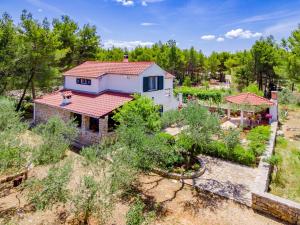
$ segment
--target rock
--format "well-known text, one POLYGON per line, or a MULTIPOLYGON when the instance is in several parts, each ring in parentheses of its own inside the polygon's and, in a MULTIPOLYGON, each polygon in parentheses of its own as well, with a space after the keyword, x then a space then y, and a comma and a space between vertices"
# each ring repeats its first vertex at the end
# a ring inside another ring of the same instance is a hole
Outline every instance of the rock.
POLYGON ((282 130, 278 130, 277 132, 277 136, 284 136, 284 132, 282 130))

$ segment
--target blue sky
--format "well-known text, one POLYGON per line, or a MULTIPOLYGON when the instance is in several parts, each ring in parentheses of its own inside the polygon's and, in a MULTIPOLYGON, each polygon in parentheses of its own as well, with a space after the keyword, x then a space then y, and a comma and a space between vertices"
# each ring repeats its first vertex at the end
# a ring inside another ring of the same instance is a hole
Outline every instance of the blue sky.
POLYGON ((164 42, 170 39, 176 40, 180 48, 188 48, 192 46, 208 55, 213 51, 233 51, 248 49, 261 36, 272 35, 278 40, 289 35, 291 31, 295 29, 300 21, 300 0, 224 0, 143 0, 0 0, 0 13, 7 12, 18 22, 21 11, 25 9, 33 13, 34 17, 40 19, 46 17, 50 19, 65 14, 70 16, 81 25, 85 23, 89 23, 97 26, 98 32, 101 37, 101 44, 108 48, 113 45, 123 47, 133 47, 137 45, 149 45, 160 40, 164 42))

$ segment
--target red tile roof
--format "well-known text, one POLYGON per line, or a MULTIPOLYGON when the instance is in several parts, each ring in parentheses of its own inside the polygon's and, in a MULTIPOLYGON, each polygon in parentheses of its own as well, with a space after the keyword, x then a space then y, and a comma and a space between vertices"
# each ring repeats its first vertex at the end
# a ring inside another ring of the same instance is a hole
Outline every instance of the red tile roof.
POLYGON ((263 105, 273 105, 274 103, 267 99, 252 93, 243 93, 233 96, 229 96, 225 98, 227 102, 238 104, 240 105, 245 104, 256 106, 263 105))
POLYGON ((175 76, 168 72, 166 72, 165 77, 166 79, 170 79, 175 77, 175 76))
POLYGON ((64 106, 61 105, 62 101, 62 93, 58 91, 54 93, 42 96, 41 98, 35 99, 35 103, 45 104, 46 105, 63 109, 73 112, 86 115, 97 118, 104 116, 123 105, 123 104, 130 101, 134 98, 129 94, 113 92, 109 91, 95 95, 83 93, 72 91, 72 96, 70 100, 71 103, 64 106))
POLYGON ((148 68, 149 67, 155 63, 153 62, 108 62, 90 61, 86 61, 80 65, 73 68, 65 72, 64 73, 65 76, 79 76, 83 77, 96 78, 103 75, 108 74, 115 74, 134 75, 138 75, 148 68))

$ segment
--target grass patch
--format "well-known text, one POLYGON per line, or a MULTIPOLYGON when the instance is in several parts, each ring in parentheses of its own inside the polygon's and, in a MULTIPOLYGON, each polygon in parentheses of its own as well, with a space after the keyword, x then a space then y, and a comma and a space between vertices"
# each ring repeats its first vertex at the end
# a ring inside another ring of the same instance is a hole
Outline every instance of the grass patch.
POLYGON ((270 192, 275 195, 293 200, 300 203, 300 147, 299 149, 300 143, 296 141, 289 141, 282 137, 278 137, 277 140, 275 150, 276 154, 280 155, 283 160, 279 163, 277 171, 274 171, 272 175, 272 179, 270 187, 270 192))

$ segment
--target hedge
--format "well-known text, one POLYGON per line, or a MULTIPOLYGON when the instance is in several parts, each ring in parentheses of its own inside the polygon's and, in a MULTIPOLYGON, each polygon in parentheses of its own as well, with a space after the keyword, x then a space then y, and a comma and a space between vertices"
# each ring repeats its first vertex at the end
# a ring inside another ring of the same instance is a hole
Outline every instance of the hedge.
POLYGON ((183 98, 185 99, 189 96, 188 95, 194 96, 201 100, 211 100, 216 103, 220 103, 222 100, 222 96, 223 92, 220 90, 207 90, 194 87, 190 87, 182 86, 183 87, 176 88, 174 91, 175 94, 181 93, 183 94, 183 98))

